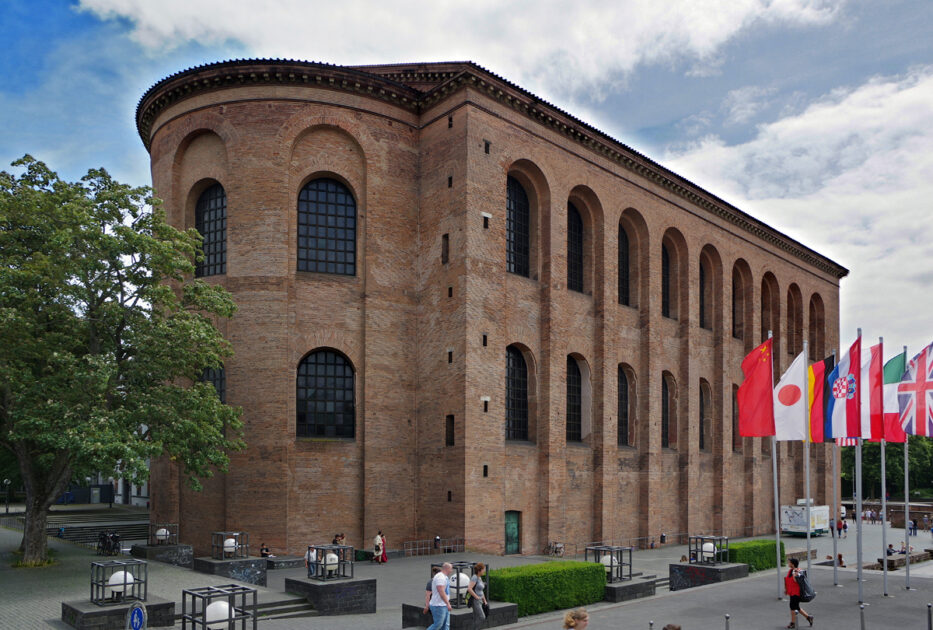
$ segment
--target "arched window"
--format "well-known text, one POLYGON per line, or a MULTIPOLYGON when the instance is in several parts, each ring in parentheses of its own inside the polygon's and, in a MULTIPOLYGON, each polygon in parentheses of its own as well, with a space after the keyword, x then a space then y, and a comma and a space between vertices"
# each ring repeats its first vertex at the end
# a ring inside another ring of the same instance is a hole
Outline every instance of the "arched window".
POLYGON ((711 396, 711 388, 706 380, 700 379, 699 395, 700 393, 698 438, 700 451, 710 448, 710 434, 712 421, 711 416, 711 409, 712 405, 711 396))
POLYGON ((744 307, 745 293, 743 280, 740 272, 736 266, 734 266, 732 276, 732 334, 735 339, 744 339, 744 307))
MULTIPOLYGON (((761 342, 767 341, 769 330, 772 334, 772 355, 776 360, 780 355, 780 309, 778 287, 776 278, 771 272, 767 272, 762 279, 761 294, 761 342)), ((774 377, 777 379, 779 372, 776 368, 774 377)))
POLYGON ((677 440, 677 434, 676 411, 673 398, 674 394, 674 384, 673 379, 669 374, 665 373, 662 377, 661 408, 661 444, 662 448, 676 448, 677 440))
POLYGON ((667 245, 662 244, 662 275, 661 280, 662 302, 662 316, 670 318, 672 316, 671 299, 672 295, 671 286, 672 282, 671 275, 671 257, 667 245))
POLYGON ((698 289, 699 317, 699 327, 706 329, 712 329, 712 318, 710 315, 712 301, 711 278, 710 266, 705 257, 701 256, 699 267, 699 285, 698 289))
POLYGON ((582 442, 582 375, 576 360, 572 356, 568 356, 566 372, 566 441, 571 442, 582 442))
POLYGON ((507 180, 507 271, 527 278, 530 274, 530 206, 528 197, 524 188, 516 178, 509 176, 507 180))
POLYGON ((330 349, 313 351, 299 363, 297 377, 297 418, 296 433, 298 437, 330 437, 353 438, 355 434, 355 378, 353 366, 344 356, 330 349))
POLYGON ((202 244, 204 259, 196 263, 195 276, 200 277, 222 274, 226 271, 226 199, 224 188, 219 184, 214 184, 200 194, 195 209, 195 227, 203 239, 202 244))
POLYGON ((793 356, 802 351, 803 341, 803 316, 802 295, 800 290, 796 283, 792 283, 788 288, 787 297, 787 350, 789 355, 793 356))
POLYGON ((355 276, 356 232, 356 203, 350 191, 341 183, 332 179, 323 178, 310 181, 300 192, 298 204, 298 241, 297 270, 355 276))
POLYGON ((810 299, 809 306, 808 339, 808 352, 810 361, 816 361, 825 358, 824 339, 824 314, 823 301, 819 294, 813 294, 810 299))
POLYGON ((618 368, 618 419, 617 440, 619 446, 634 446, 635 442, 634 430, 635 410, 634 379, 630 377, 630 370, 621 364, 618 368))
POLYGON ((738 452, 742 452, 742 437, 739 431, 739 418, 738 395, 738 386, 733 383, 732 392, 732 433, 733 451, 738 452))
POLYGON ((528 374, 526 362, 520 350, 514 346, 508 346, 506 356, 506 439, 517 440, 529 440, 528 374))
POLYGON ((210 382, 214 387, 219 399, 222 403, 226 403, 225 390, 225 370, 222 366, 221 368, 208 368, 203 371, 201 380, 204 382, 210 382))
POLYGON ((620 224, 619 228, 618 245, 618 300, 619 304, 631 306, 630 283, 631 276, 630 255, 630 244, 628 234, 623 226, 620 224))
POLYGON ((567 231, 567 259, 568 289, 582 293, 584 289, 584 229, 582 217, 573 203, 568 202, 567 213, 568 224, 567 231))

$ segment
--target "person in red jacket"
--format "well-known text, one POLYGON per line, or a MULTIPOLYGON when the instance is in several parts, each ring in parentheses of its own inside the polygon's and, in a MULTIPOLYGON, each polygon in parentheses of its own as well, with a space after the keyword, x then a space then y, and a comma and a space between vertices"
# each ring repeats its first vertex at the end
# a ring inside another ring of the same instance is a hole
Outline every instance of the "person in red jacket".
POLYGON ((791 566, 784 580, 785 586, 785 593, 790 599, 790 613, 791 623, 786 627, 792 629, 797 627, 796 622, 797 614, 798 610, 802 616, 806 618, 811 627, 813 624, 814 616, 810 615, 800 607, 800 588, 796 578, 799 573, 799 562, 796 558, 792 558, 788 560, 791 566))

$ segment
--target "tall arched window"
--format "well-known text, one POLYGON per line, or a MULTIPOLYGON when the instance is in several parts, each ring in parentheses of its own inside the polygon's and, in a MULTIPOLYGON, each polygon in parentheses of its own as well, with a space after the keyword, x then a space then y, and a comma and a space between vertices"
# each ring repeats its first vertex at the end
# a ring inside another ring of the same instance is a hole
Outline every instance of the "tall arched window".
POLYGON ((821 296, 815 293, 811 296, 809 304, 808 341, 808 353, 811 361, 821 360, 825 357, 824 340, 824 311, 823 302, 821 296))
POLYGON ((739 419, 738 396, 738 386, 733 383, 732 392, 732 433, 733 451, 738 452, 742 452, 742 437, 739 431, 739 419))
POLYGON ((517 440, 529 440, 529 434, 528 375, 527 364, 520 350, 514 346, 507 346, 506 362, 506 439, 517 440))
POLYGON ((296 407, 297 413, 296 436, 301 437, 330 437, 353 438, 355 434, 355 378, 353 366, 344 356, 333 350, 321 349, 308 354, 299 364, 297 374, 297 386, 296 407))
POLYGON ((711 413, 712 402, 711 389, 707 381, 701 378, 699 390, 700 395, 699 414, 699 425, 698 438, 700 450, 707 450, 710 446, 710 436, 712 420, 711 413))
POLYGON ((744 339, 744 306, 745 294, 742 277, 737 267, 734 266, 732 276, 732 334, 735 339, 744 339))
POLYGON ((567 213, 568 224, 567 231, 567 259, 568 289, 580 292, 584 291, 584 229, 582 217, 573 203, 568 202, 567 213))
POLYGON ((226 402, 225 389, 226 391, 225 378, 225 370, 222 366, 221 368, 208 368, 203 371, 201 380, 204 382, 210 382, 214 387, 219 399, 222 403, 226 402))
POLYGON ((618 303, 627 306, 631 305, 630 286, 631 271, 630 262, 630 244, 628 235, 624 227, 620 224, 619 228, 618 245, 618 303))
POLYGON ((323 178, 310 181, 300 192, 298 204, 298 241, 297 270, 355 276, 356 232, 356 204, 351 192, 341 183, 333 179, 323 178))
POLYGON ((619 446, 634 446, 635 441, 634 436, 635 404, 634 387, 634 379, 630 378, 630 370, 621 364, 618 368, 618 433, 617 440, 619 446))
POLYGON ((226 269, 226 197, 224 188, 219 184, 214 184, 203 192, 198 198, 195 209, 195 229, 201 234, 204 259, 195 265, 195 277, 201 277, 224 274, 226 269))
POLYGON ((699 327, 706 329, 712 329, 712 318, 710 314, 712 305, 711 272, 709 263, 704 256, 701 256, 699 267, 699 285, 698 289, 699 317, 699 327))
POLYGON ((662 274, 661 279, 662 305, 662 316, 667 317, 672 317, 671 299, 672 295, 671 280, 671 257, 667 246, 662 243, 662 274))
POLYGON ((675 385, 673 379, 670 374, 666 373, 662 376, 661 388, 662 386, 661 399, 661 444, 662 448, 676 448, 677 440, 677 434, 676 411, 673 398, 675 385))
POLYGON ((582 442, 582 375, 576 360, 571 356, 567 356, 566 379, 566 441, 571 442, 582 442))
POLYGON ((788 354, 793 356, 802 351, 803 343, 803 314, 802 295, 797 283, 793 283, 788 287, 787 296, 787 350, 788 354))
POLYGON ((507 271, 521 276, 528 277, 530 273, 530 206, 528 197, 524 188, 516 178, 509 176, 507 180, 507 271))

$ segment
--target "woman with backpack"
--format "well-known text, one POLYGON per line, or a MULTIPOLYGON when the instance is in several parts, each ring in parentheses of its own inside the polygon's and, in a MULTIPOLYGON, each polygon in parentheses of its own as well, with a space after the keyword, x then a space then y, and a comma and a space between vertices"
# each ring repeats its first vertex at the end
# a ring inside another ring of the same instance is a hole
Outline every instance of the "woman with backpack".
POLYGON ((797 628, 796 621, 798 611, 808 622, 811 627, 813 624, 814 616, 809 614, 800 607, 800 597, 801 593, 797 578, 800 574, 799 565, 799 559, 792 558, 788 560, 791 567, 785 577, 785 594, 789 596, 790 600, 790 611, 791 623, 786 627, 790 629, 797 628))

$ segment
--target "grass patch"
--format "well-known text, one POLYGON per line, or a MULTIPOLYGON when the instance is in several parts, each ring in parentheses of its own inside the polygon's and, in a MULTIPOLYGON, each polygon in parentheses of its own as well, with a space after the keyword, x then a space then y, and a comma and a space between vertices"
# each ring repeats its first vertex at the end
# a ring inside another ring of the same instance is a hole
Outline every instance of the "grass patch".
POLYGON ((55 556, 57 553, 56 549, 48 548, 45 561, 33 562, 22 562, 23 553, 17 549, 10 553, 17 559, 11 566, 14 568, 44 568, 58 565, 59 563, 55 556))

